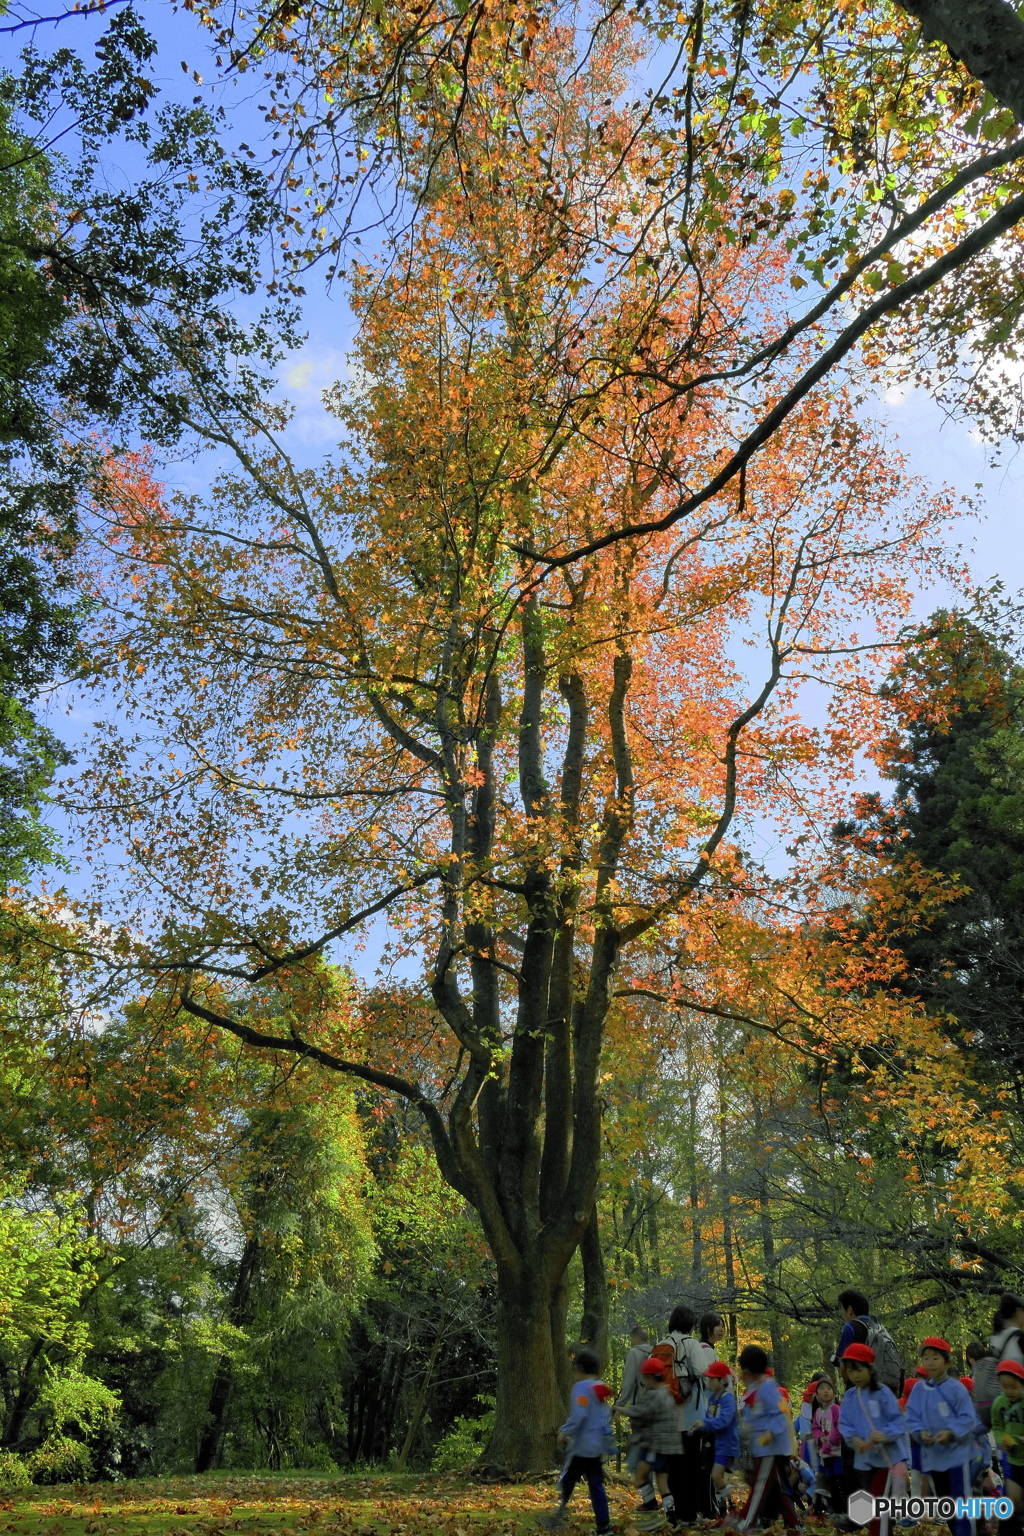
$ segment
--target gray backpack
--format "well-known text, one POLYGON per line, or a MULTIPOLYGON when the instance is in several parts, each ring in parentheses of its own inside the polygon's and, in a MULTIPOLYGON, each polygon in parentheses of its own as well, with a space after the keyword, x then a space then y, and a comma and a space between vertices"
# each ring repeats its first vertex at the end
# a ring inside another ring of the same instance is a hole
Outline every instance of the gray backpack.
POLYGON ((997 1374, 998 1363, 994 1355, 988 1354, 975 1361, 973 1369, 974 1389, 974 1400, 976 1410, 986 1428, 991 1428, 991 1411, 992 1403, 1000 1391, 997 1374))
POLYGON ((880 1383, 890 1388, 897 1397, 901 1394, 904 1381, 904 1372, 899 1352, 895 1342, 891 1335, 883 1325, 872 1320, 866 1323, 867 1334, 865 1342, 875 1353, 875 1372, 880 1383))

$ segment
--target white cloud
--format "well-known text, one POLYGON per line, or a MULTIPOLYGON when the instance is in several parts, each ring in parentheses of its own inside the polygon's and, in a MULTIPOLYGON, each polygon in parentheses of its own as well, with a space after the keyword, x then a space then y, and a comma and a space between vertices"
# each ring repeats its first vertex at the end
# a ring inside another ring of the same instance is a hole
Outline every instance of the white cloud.
POLYGON ((280 374, 281 390, 292 405, 294 416, 288 433, 293 442, 321 452, 338 441, 338 423, 327 411, 323 402, 323 393, 339 380, 347 380, 351 375, 351 366, 347 353, 336 347, 318 345, 311 341, 283 365, 280 374))
POLYGON ((302 390, 308 387, 314 374, 315 364, 312 358, 305 358, 300 362, 287 369, 284 376, 284 383, 288 388, 302 390))

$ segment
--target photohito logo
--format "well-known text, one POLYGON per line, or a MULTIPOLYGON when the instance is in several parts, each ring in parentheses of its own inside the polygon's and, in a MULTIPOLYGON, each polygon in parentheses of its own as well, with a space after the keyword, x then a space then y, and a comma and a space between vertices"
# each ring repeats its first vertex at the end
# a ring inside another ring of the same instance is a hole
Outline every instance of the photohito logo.
POLYGON ((1009 1519, 1013 1512, 1012 1500, 1005 1497, 975 1497, 959 1498, 935 1496, 911 1497, 876 1497, 861 1489, 848 1498, 848 1514, 851 1520, 862 1525, 885 1516, 895 1520, 928 1520, 947 1522, 957 1518, 975 1520, 983 1518, 1009 1519))

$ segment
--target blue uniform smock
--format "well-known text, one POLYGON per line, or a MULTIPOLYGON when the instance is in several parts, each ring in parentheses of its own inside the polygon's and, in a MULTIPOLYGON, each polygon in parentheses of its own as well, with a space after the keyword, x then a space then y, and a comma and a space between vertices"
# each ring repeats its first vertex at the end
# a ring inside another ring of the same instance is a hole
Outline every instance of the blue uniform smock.
POLYGON ((567 1437, 569 1455, 588 1458, 611 1454, 614 1449, 614 1439, 606 1398, 611 1396, 606 1387, 595 1378, 590 1378, 574 1384, 569 1415, 559 1431, 567 1437), (598 1387, 602 1388, 603 1397, 595 1392, 598 1387))
POLYGON ((896 1397, 886 1385, 880 1384, 877 1388, 863 1387, 848 1387, 841 1401, 839 1425, 842 1438, 851 1446, 855 1438, 868 1440, 873 1431, 880 1431, 885 1437, 885 1444, 874 1444, 864 1451, 855 1450, 854 1463, 858 1470, 878 1469, 909 1458, 907 1427, 896 1397))
POLYGON ((960 1466, 971 1458, 973 1436, 979 1421, 970 1394, 956 1378, 947 1375, 942 1381, 922 1380, 909 1398, 906 1415, 907 1427, 912 1437, 921 1446, 921 1467, 924 1472, 943 1471, 960 1466), (935 1434, 946 1430, 951 1431, 954 1439, 944 1444, 924 1443, 920 1438, 922 1430, 935 1434))
POLYGON ((783 1408, 781 1393, 777 1382, 771 1377, 765 1377, 758 1383, 752 1384, 744 1392, 740 1406, 744 1425, 749 1427, 751 1437, 750 1452, 753 1457, 784 1456, 792 1454, 792 1433, 790 1421, 783 1408), (772 1436, 766 1445, 758 1442, 766 1433, 772 1436))
POLYGON ((740 1453, 736 1399, 731 1390, 727 1389, 719 1396, 710 1395, 705 1405, 702 1422, 706 1432, 714 1437, 714 1461, 722 1466, 731 1458, 738 1457, 740 1453))

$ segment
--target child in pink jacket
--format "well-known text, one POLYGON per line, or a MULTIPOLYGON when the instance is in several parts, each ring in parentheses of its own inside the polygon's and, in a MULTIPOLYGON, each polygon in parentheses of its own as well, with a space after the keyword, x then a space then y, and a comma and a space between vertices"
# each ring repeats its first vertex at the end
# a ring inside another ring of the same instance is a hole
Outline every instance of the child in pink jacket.
POLYGON ((842 1457, 842 1445, 839 1427, 840 1408, 833 1383, 825 1377, 818 1381, 810 1404, 811 1412, 810 1436, 817 1452, 818 1468, 815 1492, 817 1498, 824 1495, 833 1514, 844 1514, 846 1501, 842 1457))

